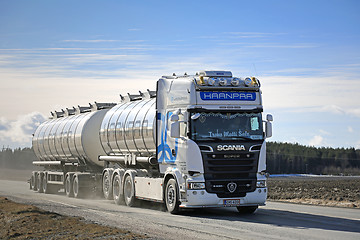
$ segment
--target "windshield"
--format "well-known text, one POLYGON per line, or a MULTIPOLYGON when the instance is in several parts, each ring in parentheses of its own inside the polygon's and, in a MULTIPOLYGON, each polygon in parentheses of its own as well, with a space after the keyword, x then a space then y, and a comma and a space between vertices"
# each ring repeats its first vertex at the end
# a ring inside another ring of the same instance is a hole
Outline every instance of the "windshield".
POLYGON ((255 140, 262 140, 263 138, 262 122, 261 113, 227 113, 211 112, 209 113, 192 113, 191 122, 191 139, 196 140, 232 140, 236 139, 255 140))

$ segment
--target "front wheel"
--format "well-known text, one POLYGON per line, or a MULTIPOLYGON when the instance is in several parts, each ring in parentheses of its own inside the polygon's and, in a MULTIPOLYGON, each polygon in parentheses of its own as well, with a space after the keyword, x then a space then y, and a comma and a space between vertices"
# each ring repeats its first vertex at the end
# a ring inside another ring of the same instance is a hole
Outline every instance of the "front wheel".
POLYGON ((251 214, 253 213, 257 210, 258 206, 238 206, 237 209, 239 213, 244 214, 251 214))
POLYGON ((165 195, 165 201, 167 210, 172 214, 175 214, 179 212, 179 197, 177 188, 177 184, 175 180, 176 179, 171 179, 167 182, 166 186, 165 195))

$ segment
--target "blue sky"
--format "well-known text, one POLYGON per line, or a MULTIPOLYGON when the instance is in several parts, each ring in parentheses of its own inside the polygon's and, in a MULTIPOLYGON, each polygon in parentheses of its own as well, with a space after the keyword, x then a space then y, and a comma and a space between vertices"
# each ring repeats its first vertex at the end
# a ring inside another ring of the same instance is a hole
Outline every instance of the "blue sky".
POLYGON ((262 83, 265 112, 274 114, 274 135, 271 141, 296 142, 304 145, 360 148, 360 5, 359 1, 200 1, 92 1, 0 0, 0 145, 15 147, 30 146, 31 133, 36 125, 44 119, 55 109, 87 104, 94 101, 103 102, 119 102, 119 94, 155 88, 155 83, 159 76, 186 72, 190 74, 206 69, 229 70, 239 77, 257 76, 262 83))

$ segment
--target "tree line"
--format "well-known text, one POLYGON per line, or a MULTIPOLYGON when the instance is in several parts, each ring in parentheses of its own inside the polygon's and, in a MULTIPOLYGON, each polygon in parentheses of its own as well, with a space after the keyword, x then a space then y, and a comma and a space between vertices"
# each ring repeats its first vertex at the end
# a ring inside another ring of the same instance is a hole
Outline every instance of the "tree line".
POLYGON ((15 149, 5 148, 3 147, 0 153, 0 167, 3 169, 17 169, 21 170, 30 169, 34 169, 32 162, 37 160, 35 159, 37 159, 32 148, 19 148, 15 149))
POLYGON ((300 174, 304 173, 313 174, 333 174, 340 175, 338 174, 351 175, 360 175, 360 150, 353 148, 335 148, 323 147, 319 148, 289 143, 267 142, 267 169, 270 174, 300 174))
MULTIPOLYGON (((318 174, 333 174, 356 175, 360 175, 360 150, 352 148, 332 148, 324 147, 318 148, 289 143, 267 142, 267 171, 271 174, 301 174, 305 173, 318 174)), ((3 147, 0 153, 0 168, 23 169, 35 169, 31 162, 37 160, 32 148, 12 149, 3 147)))

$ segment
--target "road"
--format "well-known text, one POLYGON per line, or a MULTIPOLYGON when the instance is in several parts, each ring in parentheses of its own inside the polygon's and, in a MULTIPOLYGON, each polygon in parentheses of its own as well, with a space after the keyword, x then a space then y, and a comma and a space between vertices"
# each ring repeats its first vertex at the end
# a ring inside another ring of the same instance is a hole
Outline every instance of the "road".
POLYGON ((239 215, 235 208, 222 208, 193 211, 187 211, 179 215, 173 215, 160 210, 161 204, 146 203, 141 207, 130 208, 126 206, 116 205, 111 201, 100 199, 76 199, 66 197, 63 193, 53 194, 46 194, 30 191, 27 183, 20 181, 14 181, 0 180, 0 195, 21 203, 32 204, 45 210, 51 211, 70 216, 81 216, 88 220, 107 225, 129 230, 141 234, 146 234, 154 239, 264 239, 360 239, 360 209, 354 209, 336 208, 272 202, 268 202, 267 206, 259 208, 254 215, 239 215))

